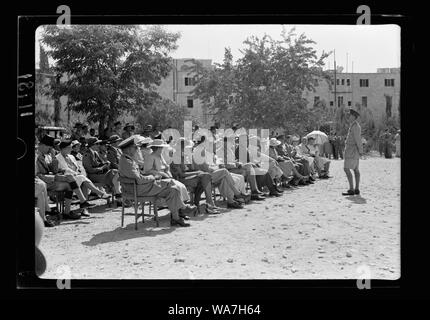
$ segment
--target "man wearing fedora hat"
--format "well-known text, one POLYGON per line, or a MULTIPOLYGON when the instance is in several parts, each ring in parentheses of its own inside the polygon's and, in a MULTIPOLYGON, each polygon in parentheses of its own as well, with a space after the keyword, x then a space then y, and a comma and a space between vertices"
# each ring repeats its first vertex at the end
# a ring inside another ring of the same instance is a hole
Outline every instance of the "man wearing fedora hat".
POLYGON ((117 135, 112 135, 108 138, 107 143, 107 159, 110 163, 110 167, 113 169, 118 169, 119 162, 122 152, 120 148, 118 148, 118 144, 124 140, 117 135))
POLYGON ((129 123, 128 123, 124 126, 123 131, 123 132, 121 136, 124 140, 134 135, 135 127, 135 126, 129 123))
POLYGON ((83 165, 88 175, 88 178, 95 183, 100 183, 108 186, 112 188, 115 196, 119 198, 120 197, 120 186, 118 180, 118 170, 114 169, 110 169, 110 162, 104 161, 98 152, 99 148, 99 145, 102 141, 94 137, 90 137, 87 142, 88 146, 83 158, 83 165))
POLYGON ((184 204, 179 187, 174 183, 173 179, 160 179, 162 176, 155 176, 151 174, 143 174, 139 168, 139 164, 135 161, 136 155, 139 151, 139 147, 134 135, 120 143, 118 148, 121 148, 123 153, 120 158, 119 169, 120 177, 121 181, 125 183, 123 186, 125 193, 134 193, 133 189, 128 190, 130 184, 124 182, 134 181, 137 185, 137 195, 149 197, 156 196, 165 199, 171 214, 171 226, 187 227, 191 224, 185 223, 184 219, 189 218, 185 215, 190 212, 194 212, 194 210, 190 210, 190 207, 184 204))
POLYGON ((349 189, 341 195, 356 195, 360 194, 359 187, 360 180, 359 163, 360 156, 363 154, 363 146, 361 138, 361 128, 359 124, 357 119, 359 118, 360 114, 356 111, 354 109, 350 109, 347 119, 350 125, 347 136, 345 145, 344 156, 344 170, 346 174, 349 185, 349 189), (353 179, 351 171, 352 169, 354 173, 356 185, 354 190, 353 179))

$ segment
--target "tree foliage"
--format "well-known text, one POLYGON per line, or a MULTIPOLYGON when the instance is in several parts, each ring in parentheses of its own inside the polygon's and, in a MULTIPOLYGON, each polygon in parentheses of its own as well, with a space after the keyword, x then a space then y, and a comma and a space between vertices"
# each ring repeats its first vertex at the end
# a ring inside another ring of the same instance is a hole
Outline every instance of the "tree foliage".
POLYGON ((214 120, 228 125, 235 122, 244 127, 269 128, 285 128, 289 130, 303 131, 312 125, 312 115, 306 107, 307 101, 302 96, 303 90, 313 90, 314 79, 325 75, 322 69, 325 58, 330 54, 324 53, 318 58, 316 51, 311 45, 315 43, 302 34, 298 37, 293 30, 289 32, 282 32, 282 41, 275 40, 266 35, 262 38, 250 37, 244 41, 245 47, 241 52, 243 56, 234 64, 233 57, 229 48, 225 49, 224 60, 222 64, 216 64, 212 70, 201 70, 194 93, 195 97, 200 98, 214 116, 214 120))
POLYGON ((143 111, 141 111, 137 114, 136 121, 140 126, 140 128, 144 128, 147 125, 151 125, 161 131, 168 128, 174 128, 181 131, 183 128, 185 117, 185 110, 170 100, 166 99, 156 99, 153 104, 149 106, 143 111))
POLYGON ((176 48, 176 42, 180 35, 176 33, 170 33, 157 26, 144 29, 138 26, 130 25, 73 25, 67 28, 52 25, 45 28, 42 38, 43 43, 49 48, 48 55, 54 59, 55 63, 53 70, 56 74, 57 78, 66 77, 60 81, 52 81, 53 98, 64 95, 68 96, 68 108, 74 111, 88 115, 88 121, 99 122, 99 131, 102 131, 106 123, 112 123, 122 112, 136 112, 150 105, 159 97, 155 89, 168 74, 171 69, 171 60, 169 53, 176 48))

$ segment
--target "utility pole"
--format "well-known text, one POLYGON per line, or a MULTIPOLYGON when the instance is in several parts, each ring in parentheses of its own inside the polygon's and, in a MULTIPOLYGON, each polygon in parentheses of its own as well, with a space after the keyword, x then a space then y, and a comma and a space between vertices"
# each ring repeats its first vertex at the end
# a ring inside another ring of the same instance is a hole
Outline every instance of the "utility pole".
POLYGON ((336 93, 337 88, 336 85, 337 87, 337 83, 336 72, 337 72, 336 68, 335 51, 334 49, 334 102, 336 107, 337 103, 337 91, 336 93))

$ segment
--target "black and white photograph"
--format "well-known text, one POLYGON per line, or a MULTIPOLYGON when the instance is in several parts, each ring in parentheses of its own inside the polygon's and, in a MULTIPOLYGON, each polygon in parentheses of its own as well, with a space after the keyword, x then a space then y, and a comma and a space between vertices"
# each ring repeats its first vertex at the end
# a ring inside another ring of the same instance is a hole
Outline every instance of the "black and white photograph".
POLYGON ((37 275, 43 279, 75 279, 135 279, 244 280, 273 279, 284 280, 355 279, 398 280, 401 276, 400 224, 401 148, 401 27, 395 24, 363 25, 276 24, 75 24, 41 24, 35 32, 34 137, 34 177, 34 210, 36 225, 37 275))

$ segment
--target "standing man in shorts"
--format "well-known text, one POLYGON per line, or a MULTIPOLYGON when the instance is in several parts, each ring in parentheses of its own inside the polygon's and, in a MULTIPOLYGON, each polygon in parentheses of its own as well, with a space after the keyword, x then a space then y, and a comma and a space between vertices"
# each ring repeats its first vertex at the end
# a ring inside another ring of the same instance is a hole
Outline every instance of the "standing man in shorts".
POLYGON ((348 122, 350 123, 350 127, 347 136, 345 145, 344 158, 344 170, 346 174, 349 184, 349 189, 345 192, 341 195, 356 195, 360 194, 359 187, 360 178, 359 165, 359 161, 360 157, 363 153, 363 146, 361 138, 361 128, 357 120, 360 114, 356 111, 350 108, 348 118, 348 122), (354 190, 353 182, 353 178, 351 172, 353 169, 356 183, 354 190))

